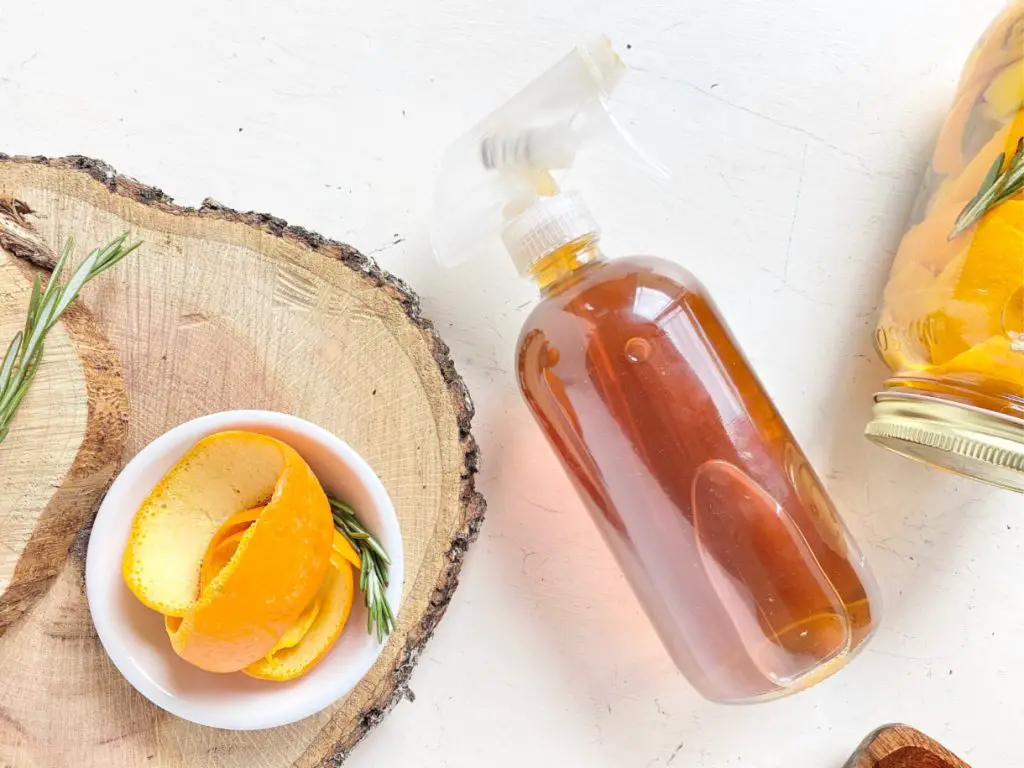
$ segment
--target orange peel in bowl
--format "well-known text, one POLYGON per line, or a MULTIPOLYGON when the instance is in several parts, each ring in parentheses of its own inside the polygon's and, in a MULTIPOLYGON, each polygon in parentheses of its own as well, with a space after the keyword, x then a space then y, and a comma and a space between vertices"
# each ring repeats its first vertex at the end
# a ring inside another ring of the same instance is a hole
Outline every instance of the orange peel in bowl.
MULTIPOLYGON (((245 532, 262 511, 262 507, 238 513, 227 520, 212 538, 201 567, 200 580, 200 592, 220 572, 233 556, 245 532)), ((272 655, 281 649, 293 647, 300 641, 314 621, 320 609, 319 590, 317 595, 308 603, 294 623, 289 627, 277 642, 268 655, 272 655)), ((169 635, 179 627, 180 620, 167 618, 166 625, 169 635)), ((333 564, 335 556, 333 546, 330 557, 333 564)))
POLYGON ((244 672, 249 676, 274 681, 285 681, 299 677, 316 664, 331 647, 340 635, 349 617, 353 603, 355 588, 354 572, 350 563, 345 562, 342 568, 329 568, 317 595, 319 609, 313 621, 305 627, 301 637, 293 646, 276 650, 245 668, 244 672))
POLYGON ((197 667, 214 672, 236 672, 269 655, 326 584, 335 531, 327 498, 312 470, 295 450, 277 439, 249 432, 236 431, 217 433, 201 440, 173 467, 147 497, 136 514, 122 564, 123 578, 142 603, 164 614, 174 652, 197 667))
POLYGON ((227 563, 235 552, 243 534, 265 508, 261 506, 237 513, 230 518, 217 530, 207 547, 200 570, 199 588, 200 594, 206 586, 227 563))
MULTIPOLYGON (((346 624, 352 608, 354 589, 353 568, 361 568, 361 558, 345 537, 335 529, 329 559, 331 564, 316 594, 265 657, 244 670, 247 674, 269 680, 284 681, 300 676, 313 666, 334 643, 346 624), (308 635, 311 641, 303 642, 308 635)), ((263 508, 255 508, 238 513, 229 518, 214 535, 209 544, 201 567, 200 590, 204 589, 230 561, 246 531, 260 516, 263 508)), ((167 628, 170 635, 176 630, 178 619, 167 619, 167 628)))
POLYGON ((332 545, 331 562, 337 568, 341 568, 341 562, 347 562, 358 570, 362 567, 362 559, 358 553, 344 536, 336 530, 334 535, 334 539, 332 545))

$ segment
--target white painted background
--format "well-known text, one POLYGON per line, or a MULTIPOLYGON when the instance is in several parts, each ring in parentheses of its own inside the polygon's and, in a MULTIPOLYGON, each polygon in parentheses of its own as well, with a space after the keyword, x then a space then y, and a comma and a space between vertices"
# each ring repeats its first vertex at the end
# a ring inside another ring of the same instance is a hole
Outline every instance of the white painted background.
POLYGON ((471 768, 478 766, 836 768, 870 729, 887 721, 904 720, 937 736, 978 768, 1006 768, 1020 763, 1020 698, 1024 685, 1024 504, 1018 497, 933 473, 872 447, 860 437, 872 394, 886 373, 870 349, 870 332, 882 280, 960 65, 1001 0, 758 0, 422 2, 407 0, 158 3, 51 0, 0 4, 0 152, 97 157, 191 205, 209 195, 232 207, 270 212, 356 246, 411 282, 441 328, 476 399, 489 517, 464 571, 463 585, 413 678, 416 703, 403 703, 349 761, 354 767, 471 768), (623 115, 677 176, 667 192, 634 175, 588 191, 612 252, 651 252, 681 261, 704 278, 867 551, 887 594, 884 627, 865 654, 838 676, 796 698, 742 709, 703 703, 671 666, 520 400, 510 371, 514 341, 532 291, 498 255, 450 273, 433 266, 425 236, 436 161, 446 144, 569 49, 584 34, 608 31, 638 69, 624 94, 623 115))

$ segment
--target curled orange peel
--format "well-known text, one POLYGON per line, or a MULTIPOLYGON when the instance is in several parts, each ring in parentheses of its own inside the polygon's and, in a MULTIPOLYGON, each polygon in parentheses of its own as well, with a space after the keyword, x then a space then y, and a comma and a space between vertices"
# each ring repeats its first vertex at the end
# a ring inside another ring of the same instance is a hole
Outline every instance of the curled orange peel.
POLYGON ((264 435, 237 431, 214 434, 200 441, 175 465, 147 497, 135 517, 122 565, 125 582, 142 603, 164 614, 174 652, 196 666, 214 672, 240 671, 271 653, 321 591, 329 571, 335 532, 327 498, 311 469, 292 447, 264 435))

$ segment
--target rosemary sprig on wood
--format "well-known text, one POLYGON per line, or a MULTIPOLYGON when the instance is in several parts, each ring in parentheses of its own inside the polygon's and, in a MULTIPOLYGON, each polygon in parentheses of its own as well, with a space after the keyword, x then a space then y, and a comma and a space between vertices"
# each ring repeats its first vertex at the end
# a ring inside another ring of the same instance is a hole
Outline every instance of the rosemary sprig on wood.
POLYGON ((978 193, 965 207, 959 216, 949 237, 951 241, 972 227, 987 213, 1003 203, 1024 192, 1024 137, 1019 142, 1016 150, 1004 171, 1003 166, 1006 161, 1006 153, 1001 153, 996 159, 982 183, 978 193))
POLYGON ((46 335, 78 295, 85 284, 116 264, 141 245, 141 241, 127 245, 127 231, 103 247, 93 250, 73 273, 65 284, 60 281, 74 247, 73 239, 69 237, 44 290, 38 275, 34 281, 24 329, 16 334, 0 364, 0 443, 8 436, 14 415, 25 396, 35 376, 43 354, 46 335))
POLYGON ((394 629, 395 619, 385 591, 389 583, 388 574, 391 561, 385 550, 372 534, 368 532, 358 519, 354 511, 348 505, 328 496, 336 528, 359 553, 362 563, 360 573, 359 586, 363 594, 368 613, 367 632, 376 635, 378 642, 382 642, 394 629))

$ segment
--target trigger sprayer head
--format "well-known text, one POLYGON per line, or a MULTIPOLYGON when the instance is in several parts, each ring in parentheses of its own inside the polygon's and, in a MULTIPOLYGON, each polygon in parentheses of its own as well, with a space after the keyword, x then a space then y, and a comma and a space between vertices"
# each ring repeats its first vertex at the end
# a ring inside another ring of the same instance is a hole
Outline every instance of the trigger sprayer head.
POLYGON ((579 195, 564 193, 553 173, 573 168, 578 150, 599 135, 611 136, 624 149, 663 177, 666 171, 650 161, 614 119, 608 107, 609 98, 627 69, 607 38, 601 37, 578 47, 451 146, 442 161, 434 203, 432 242, 436 257, 442 265, 450 266, 505 246, 520 272, 525 274, 533 263, 562 245, 597 231, 596 224, 579 195))

